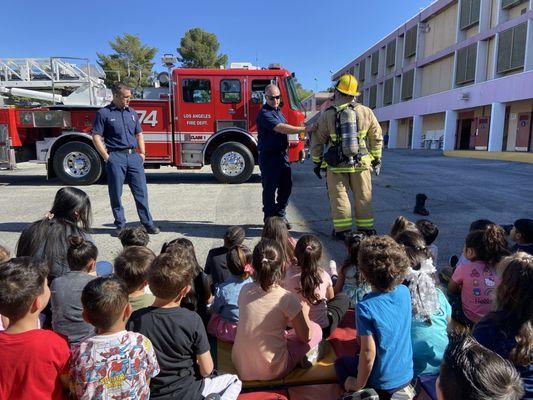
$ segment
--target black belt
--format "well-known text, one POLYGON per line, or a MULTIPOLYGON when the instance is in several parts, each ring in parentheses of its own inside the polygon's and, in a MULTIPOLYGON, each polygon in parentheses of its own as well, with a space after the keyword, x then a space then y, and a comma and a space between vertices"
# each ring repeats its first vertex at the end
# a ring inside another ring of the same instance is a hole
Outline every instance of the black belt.
POLYGON ((122 153, 131 154, 135 153, 137 151, 133 148, 127 148, 125 149, 110 149, 109 152, 118 152, 122 153))

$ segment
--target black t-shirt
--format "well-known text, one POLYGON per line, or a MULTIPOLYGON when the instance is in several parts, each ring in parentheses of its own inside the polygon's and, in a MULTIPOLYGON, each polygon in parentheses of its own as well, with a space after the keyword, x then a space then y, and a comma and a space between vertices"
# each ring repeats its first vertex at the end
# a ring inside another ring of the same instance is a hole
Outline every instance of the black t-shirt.
POLYGON ((224 247, 219 247, 210 250, 207 256, 205 268, 205 274, 211 275, 212 279, 213 285, 217 285, 226 281, 231 275, 231 274, 227 267, 226 256, 228 252, 228 249, 224 247))
POLYGON ((188 399, 203 399, 201 393, 203 389, 203 380, 196 368, 196 361, 197 355, 207 352, 210 348, 206 332, 201 319, 198 314, 180 307, 168 308, 148 307, 135 311, 131 316, 127 325, 128 330, 141 333, 149 338, 153 345, 160 368, 160 373, 152 379, 150 384, 151 398, 156 400, 177 399, 183 400, 188 399))

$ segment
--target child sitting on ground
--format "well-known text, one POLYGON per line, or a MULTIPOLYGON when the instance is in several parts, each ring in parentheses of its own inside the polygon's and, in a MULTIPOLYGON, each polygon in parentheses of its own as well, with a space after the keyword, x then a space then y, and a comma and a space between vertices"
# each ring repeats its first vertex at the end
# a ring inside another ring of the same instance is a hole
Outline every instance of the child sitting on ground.
POLYGON ((448 285, 448 290, 451 295, 461 295, 460 303, 450 298, 453 307, 454 319, 466 326, 471 327, 483 317, 490 312, 493 301, 493 294, 496 290, 500 280, 496 270, 496 264, 505 256, 510 255, 504 229, 492 223, 484 230, 478 230, 469 233, 465 240, 464 255, 468 262, 459 264, 455 270, 448 285))
POLYGON ((156 298, 153 306, 138 310, 132 314, 128 323, 128 329, 145 334, 152 342, 159 362, 161 373, 151 381, 151 400, 174 399, 200 400, 211 394, 220 393, 222 400, 234 400, 238 397, 242 384, 235 375, 227 374, 213 377, 213 364, 207 335, 201 319, 198 314, 180 306, 182 300, 190 289, 196 267, 189 257, 177 257, 171 253, 163 253, 156 257, 150 268, 148 278, 150 289, 156 298))
POLYGON ((296 243, 296 240, 290 236, 285 219, 281 217, 270 217, 266 219, 263 229, 261 239, 269 239, 277 242, 280 246, 282 250, 282 255, 284 262, 283 268, 285 269, 296 261, 294 255, 294 251, 296 243))
POLYGON ((432 256, 434 267, 440 272, 438 261, 438 247, 434 243, 439 233, 438 227, 432 222, 426 219, 420 219, 415 224, 418 230, 424 239, 426 245, 432 256))
POLYGON ((436 386, 437 400, 479 400, 483 399, 490 400, 520 400, 524 394, 519 374, 512 365, 497 354, 480 345, 470 335, 461 335, 453 333, 450 338, 450 342, 445 352, 436 386))
MULTIPOLYGON (((458 266, 465 263, 468 263, 468 259, 465 258, 464 254, 461 254, 458 258, 457 255, 451 255, 448 266, 441 269, 439 273, 439 281, 447 287, 453 273, 458 266)), ((490 225, 495 224, 491 221, 486 219, 480 219, 472 222, 469 227, 469 233, 478 230, 484 230, 490 225)))
POLYGON ((210 278, 212 283, 211 289, 214 294, 216 285, 223 283, 231 276, 231 272, 228 270, 226 262, 228 251, 235 246, 238 246, 243 244, 245 237, 245 230, 239 226, 230 226, 224 234, 224 245, 221 247, 214 248, 209 251, 206 259, 205 272, 210 278))
POLYGON ((357 261, 360 244, 365 236, 363 234, 356 233, 346 236, 345 245, 347 249, 348 255, 339 271, 337 282, 335 283, 334 292, 336 294, 342 292, 346 294, 350 300, 350 308, 354 308, 358 302, 362 300, 365 295, 371 291, 370 285, 366 282, 362 273, 357 267, 357 261))
POLYGON ((120 278, 111 276, 97 278, 87 284, 82 293, 83 313, 86 320, 95 326, 97 335, 83 341, 73 349, 71 364, 71 376, 74 392, 78 399, 148 399, 150 395, 149 381, 159 373, 158 363, 150 341, 139 333, 129 332, 125 330, 126 323, 131 313, 131 307, 128 301, 128 293, 126 285, 120 278))
POLYGON ((252 260, 252 255, 250 250, 244 245, 239 245, 231 248, 227 254, 227 260, 226 264, 228 269, 232 275, 223 283, 218 285, 215 290, 214 301, 211 310, 213 313, 207 327, 208 333, 219 339, 230 343, 234 343, 239 317, 239 310, 237 302, 242 286, 253 281, 250 277, 252 270, 250 265, 252 260))
POLYGON ((94 243, 79 236, 69 236, 69 247, 67 253, 67 258, 69 270, 66 274, 53 280, 50 286, 51 294, 52 326, 54 331, 67 337, 70 345, 74 345, 95 334, 94 327, 83 319, 81 297, 83 289, 95 276, 90 274, 95 268, 98 251, 94 243))
POLYGON ((495 352, 505 359, 510 360, 520 373, 523 381, 525 393, 524 399, 533 400, 533 272, 533 256, 523 252, 518 252, 502 261, 498 267, 499 272, 503 271, 500 284, 496 293, 496 309, 475 325, 473 335, 481 345, 495 352))
POLYGON ((308 310, 303 310, 298 297, 280 286, 283 276, 284 254, 280 245, 273 240, 263 239, 254 248, 253 255, 254 281, 244 286, 241 290, 238 301, 240 316, 235 342, 232 351, 232 360, 242 380, 268 380, 283 378, 298 365, 303 362, 307 352, 318 345, 322 337, 321 327, 308 319, 308 310), (286 331, 288 324, 292 325, 293 329, 286 331))
POLYGON ((293 264, 288 267, 282 286, 286 289, 297 295, 302 302, 306 302, 308 307, 310 308, 309 315, 310 320, 317 323, 322 329, 323 337, 327 338, 331 332, 335 330, 345 314, 349 306, 349 298, 343 293, 334 294, 332 281, 328 273, 323 270, 320 266, 322 255, 322 244, 316 236, 310 235, 303 235, 296 244, 295 253, 297 264, 293 264))
POLYGON ((141 226, 129 226, 122 229, 117 237, 120 239, 121 243, 124 248, 131 246, 142 246, 146 247, 149 242, 149 235, 146 230, 145 226, 139 225, 141 226))
POLYGON ((366 387, 374 388, 382 399, 389 399, 393 396, 407 396, 397 398, 411 398, 414 394, 410 384, 413 377, 413 357, 411 335, 412 310, 409 289, 401 284, 409 267, 409 261, 402 246, 388 236, 376 236, 363 239, 359 251, 358 265, 372 288, 372 292, 356 305, 356 330, 361 343, 360 355, 353 357, 347 356, 338 358, 335 362, 337 378, 347 391, 358 391, 366 387))
MULTIPOLYGON (((0 263, 7 262, 10 258, 10 250, 5 247, 1 245, 0 246, 0 263)), ((9 320, 7 317, 0 315, 0 331, 6 330, 9 324, 9 320)))
POLYGON ((133 311, 152 305, 155 299, 153 295, 145 291, 148 281, 147 282, 148 271, 151 263, 155 258, 155 254, 148 248, 141 246, 132 245, 125 248, 114 261, 114 268, 115 274, 125 282, 128 289, 129 299, 133 311))
POLYGON ((512 251, 515 252, 521 251, 533 255, 533 220, 529 219, 519 219, 514 222, 513 227, 510 233, 510 237, 516 244, 512 247, 512 251))
POLYGON ((396 241, 400 244, 404 245, 406 253, 410 262, 410 266, 405 277, 405 283, 411 293, 412 316, 411 333, 413 352, 414 374, 418 376, 424 374, 438 374, 440 366, 445 349, 448 344, 447 325, 451 318, 451 307, 443 292, 435 286, 434 275, 436 271, 432 261, 431 253, 427 247, 421 234, 413 231, 406 231, 399 235, 396 241))
POLYGON ((44 399, 63 400, 63 388, 68 388, 68 368, 70 352, 67 340, 56 333, 49 330, 38 329, 39 314, 49 302, 50 292, 47 283, 48 267, 38 260, 28 257, 19 257, 0 264, 0 313, 9 318, 10 324, 5 331, 0 332, 0 352, 2 359, 0 366, 0 396, 5 399, 29 400, 44 399))
POLYGON ((194 267, 194 273, 192 281, 192 285, 190 290, 181 302, 181 306, 190 310, 198 313, 206 326, 209 320, 208 310, 208 305, 212 303, 213 299, 208 277, 202 269, 197 260, 193 244, 191 241, 185 238, 178 238, 163 246, 162 253, 170 253, 179 258, 188 258, 194 267))

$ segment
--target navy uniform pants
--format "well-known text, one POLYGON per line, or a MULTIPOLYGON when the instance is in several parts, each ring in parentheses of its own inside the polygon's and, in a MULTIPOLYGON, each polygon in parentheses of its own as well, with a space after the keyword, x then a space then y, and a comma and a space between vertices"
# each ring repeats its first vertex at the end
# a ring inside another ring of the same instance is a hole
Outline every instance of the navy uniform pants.
POLYGON ((259 152, 259 165, 261 173, 262 189, 263 187, 262 196, 264 219, 273 216, 285 217, 286 209, 292 189, 292 181, 290 163, 289 163, 287 151, 281 152, 259 152))
POLYGON ((115 226, 120 229, 124 227, 126 221, 121 201, 124 183, 128 184, 133 195, 135 202, 138 215, 141 222, 144 226, 148 227, 153 225, 152 217, 149 210, 148 201, 148 197, 145 174, 142 157, 136 152, 130 154, 118 151, 109 152, 109 158, 106 164, 109 196, 114 219, 115 226))

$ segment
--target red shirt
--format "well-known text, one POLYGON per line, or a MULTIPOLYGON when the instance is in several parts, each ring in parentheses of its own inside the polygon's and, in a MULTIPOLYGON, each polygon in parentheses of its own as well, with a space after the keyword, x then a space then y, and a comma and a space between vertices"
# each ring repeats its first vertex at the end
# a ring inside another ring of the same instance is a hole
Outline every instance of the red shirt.
POLYGON ((52 331, 39 329, 16 334, 8 334, 0 331, 0 400, 16 399, 18 400, 63 399, 62 387, 59 376, 68 374, 68 367, 70 356, 70 351, 67 340, 52 331))

